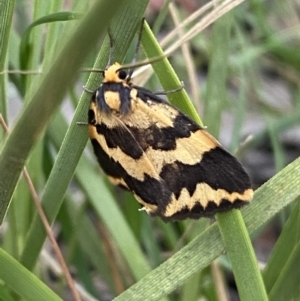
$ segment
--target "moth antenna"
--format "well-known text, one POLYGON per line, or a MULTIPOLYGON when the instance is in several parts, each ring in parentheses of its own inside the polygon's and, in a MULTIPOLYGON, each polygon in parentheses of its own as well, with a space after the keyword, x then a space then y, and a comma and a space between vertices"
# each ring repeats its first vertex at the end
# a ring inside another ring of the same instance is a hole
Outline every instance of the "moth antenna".
MULTIPOLYGON (((145 18, 142 19, 142 24, 139 31, 138 40, 135 51, 134 57, 132 63, 122 65, 117 71, 123 70, 125 69, 129 69, 127 79, 129 82, 131 78, 135 68, 154 63, 163 59, 167 57, 165 54, 151 59, 147 59, 139 62, 136 62, 138 53, 140 46, 144 23, 145 18)), ((112 59, 114 50, 114 42, 113 37, 109 28, 108 33, 108 34, 110 42, 110 51, 107 65, 105 69, 97 69, 87 68, 81 69, 81 72, 96 72, 103 73, 103 76, 105 71, 111 64, 112 59)))
POLYGON ((88 68, 84 68, 79 71, 81 72, 91 72, 102 73, 104 75, 105 70, 103 69, 98 69, 88 68))
POLYGON ((83 72, 95 72, 102 73, 104 77, 104 73, 107 68, 108 70, 108 68, 111 64, 112 59, 114 51, 114 42, 113 37, 111 33, 110 28, 108 29, 108 33, 110 44, 110 49, 109 53, 108 62, 105 68, 106 69, 98 69, 88 68, 84 68, 79 71, 83 72))
POLYGON ((134 71, 134 69, 133 67, 137 59, 137 57, 140 46, 142 35, 144 24, 145 18, 143 18, 141 24, 138 36, 138 40, 136 46, 134 56, 132 63, 132 66, 129 71, 128 76, 128 80, 130 80, 134 71))
MULTIPOLYGON (((139 31, 137 45, 136 45, 134 57, 132 63, 123 65, 116 71, 119 71, 125 69, 129 69, 127 79, 129 82, 131 78, 135 68, 150 64, 161 60, 167 57, 166 55, 159 56, 151 59, 149 59, 139 62, 136 63, 138 52, 140 47, 142 34, 144 25, 145 18, 143 18, 141 24, 140 30, 139 31)), ((110 51, 107 65, 105 69, 97 69, 87 68, 81 69, 81 72, 99 72, 104 74, 104 71, 110 67, 111 65, 113 55, 114 51, 114 41, 110 29, 108 29, 108 33, 110 44, 110 51)))
MULTIPOLYGON (((166 55, 160 55, 162 56, 155 57, 151 59, 147 59, 133 64, 132 63, 128 64, 125 64, 120 67, 117 71, 123 70, 126 69, 132 69, 143 66, 154 63, 163 59, 167 57, 166 55)), ((133 73, 131 73, 129 78, 129 80, 132 74, 133 73)))

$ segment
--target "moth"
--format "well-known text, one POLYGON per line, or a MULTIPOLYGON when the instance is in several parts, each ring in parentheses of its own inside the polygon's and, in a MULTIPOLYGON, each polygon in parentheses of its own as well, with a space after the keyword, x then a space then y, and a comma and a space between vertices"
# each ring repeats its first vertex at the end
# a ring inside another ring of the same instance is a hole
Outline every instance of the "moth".
POLYGON ((126 73, 125 68, 117 62, 106 68, 103 72, 103 80, 101 85, 93 94, 88 113, 88 130, 95 154, 101 167, 113 184, 118 185, 132 192, 145 211, 152 216, 159 216, 165 221, 180 220, 190 218, 210 217, 217 213, 240 207, 250 202, 253 194, 249 177, 237 159, 226 151, 207 131, 178 109, 149 90, 133 84, 131 78, 132 72, 126 73))

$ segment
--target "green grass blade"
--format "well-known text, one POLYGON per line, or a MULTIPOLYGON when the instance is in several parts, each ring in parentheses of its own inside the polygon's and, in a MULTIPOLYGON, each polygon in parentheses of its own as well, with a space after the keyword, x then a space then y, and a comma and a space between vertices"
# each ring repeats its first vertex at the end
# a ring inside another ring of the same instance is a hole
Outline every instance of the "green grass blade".
POLYGON ((200 288, 199 284, 201 280, 201 273, 196 273, 186 281, 183 287, 180 301, 193 300, 198 300, 199 292, 200 288))
POLYGON ((300 265, 300 237, 299 233, 300 211, 300 203, 299 199, 293 210, 275 246, 269 259, 263 274, 266 287, 271 301, 280 300, 292 300, 298 296, 300 292, 299 282, 300 276, 300 269, 298 268, 300 265))
MULTIPOLYGON (((56 216, 64 196, 66 190, 70 182, 79 159, 86 144, 88 135, 86 126, 80 126, 75 122, 80 121, 86 121, 89 103, 91 95, 88 93, 84 93, 78 106, 72 124, 67 133, 46 186, 44 194, 42 198, 42 203, 47 214, 48 219, 52 222, 56 216)), ((113 29, 116 44, 115 55, 117 59, 122 60, 129 45, 130 41, 129 37, 133 37, 135 30, 140 23, 148 1, 140 1, 134 0, 127 3, 126 7, 116 19, 116 25, 113 29), (131 15, 135 12, 135 20, 131 15)), ((41 248, 46 237, 39 218, 35 216, 28 235, 25 247, 22 254, 22 262, 27 268, 31 269, 34 265, 41 248)), ((94 68, 104 68, 107 62, 108 47, 104 47, 100 53, 94 68)), ((93 73, 90 77, 88 84, 89 88, 99 86, 99 74, 93 73)), ((103 198, 101 188, 95 184, 95 194, 99 200, 103 198)), ((113 215, 108 215, 106 219, 110 219, 111 229, 118 230, 113 224, 114 220, 110 218, 113 215)), ((99 176, 94 174, 97 183, 100 182, 99 176)), ((94 176, 90 175, 85 180, 94 176)), ((129 229, 124 225, 123 229, 129 229)), ((143 268, 141 269, 142 272, 144 276, 143 268)))
POLYGON ((246 301, 263 300, 267 301, 268 299, 261 273, 260 273, 254 251, 246 228, 241 214, 239 210, 232 210, 225 213, 221 213, 216 216, 224 244, 231 263, 240 298, 241 300, 246 301))
MULTIPOLYGON (((20 180, 16 188, 11 203, 8 218, 12 227, 12 233, 6 237, 10 237, 13 243, 9 248, 3 247, 17 258, 19 257, 32 219, 34 209, 34 204, 26 182, 22 179, 20 180)), ((43 140, 41 137, 33 147, 27 161, 26 167, 35 186, 38 187, 37 183, 41 183, 42 166, 43 140)), ((27 63, 27 70, 38 70, 41 64, 40 57, 43 52, 43 28, 38 26, 31 35, 31 56, 26 63, 27 63)), ((22 87, 19 91, 20 95, 24 95, 23 102, 23 108, 31 101, 33 95, 29 93, 29 89, 28 88, 25 94, 25 87, 30 87, 32 83, 38 83, 39 76, 34 75, 20 75, 20 83, 23 82, 22 87)), ((37 18, 48 13, 48 5, 44 5, 40 2, 36 1, 33 6, 33 19, 37 18)), ((20 46, 18 43, 17 47, 18 51, 20 46)), ((45 56, 47 51, 45 49, 45 56)), ((12 57, 10 61, 14 58, 12 57)))
MULTIPOLYGON (((237 64, 236 69, 237 67, 237 75, 239 83, 239 94, 237 100, 235 100, 233 108, 234 121, 234 125, 232 131, 232 136, 229 148, 229 150, 234 152, 238 149, 240 149, 241 140, 243 139, 241 131, 243 125, 245 120, 247 110, 248 102, 247 104, 248 83, 249 79, 248 79, 251 68, 251 65, 247 64, 237 64)), ((238 50, 242 51, 248 48, 250 44, 246 40, 239 27, 239 23, 235 20, 233 28, 238 40, 238 50)))
POLYGON ((9 35, 10 31, 13 13, 13 12, 15 1, 11 1, 7 0, 1 2, 0 19, 0 50, 1 48, 0 57, 0 65, 1 77, 5 76, 2 72, 4 68, 8 46, 9 35))
MULTIPOLYGON (((242 219, 239 215, 239 212, 232 212, 218 217, 219 226, 224 240, 227 247, 236 246, 228 249, 228 255, 231 259, 234 271, 239 286, 239 291, 244 300, 266 300, 267 297, 261 275, 258 269, 258 267, 248 234, 242 219), (255 276, 247 285, 243 285, 245 277, 250 279, 255 276), (235 233, 235 237, 231 236, 231 231, 235 233), (237 229, 230 230, 234 225, 237 229)), ((221 101, 217 96, 225 91, 226 70, 220 71, 221 67, 219 65, 220 61, 226 60, 227 52, 222 47, 228 49, 229 40, 228 35, 231 22, 230 17, 226 17, 225 19, 219 20, 217 26, 215 34, 220 33, 221 37, 217 37, 215 43, 215 48, 220 50, 216 54, 216 58, 213 64, 211 74, 212 78, 219 78, 218 83, 212 85, 211 92, 207 94, 217 101, 221 101), (219 31, 220 27, 224 30, 219 31), (221 93, 219 90, 221 86, 221 93), (225 30, 226 34, 223 32, 225 30)), ((167 64, 167 58, 162 62, 155 63, 153 67, 164 88, 170 88, 175 86, 178 81, 177 76, 171 76, 174 72, 171 66, 167 64)), ((150 29, 146 27, 145 32, 146 34, 143 40, 143 46, 145 51, 149 57, 162 55, 159 46, 151 34, 150 29)), ((220 120, 221 109, 217 105, 212 102, 209 108, 211 116, 220 116, 212 118, 213 123, 210 123, 213 131, 217 133, 219 129, 216 120, 220 120)), ((181 91, 173 97, 183 96, 181 100, 181 109, 186 104, 186 110, 195 120, 199 120, 193 108, 184 91, 181 91)), ((171 99, 171 101, 176 103, 176 100, 171 99)), ((172 94, 170 97, 173 98, 172 94)))
MULTIPOLYGON (((12 20, 15 1, 6 0, 1 2, 0 7, 0 50, 1 48, 0 55, 0 112, 3 116, 6 121, 6 92, 5 81, 6 75, 2 72, 5 68, 6 59, 7 55, 8 43, 11 25, 12 20)), ((0 132, 0 140, 2 140, 4 136, 2 129, 0 132)))
MULTIPOLYGON (((263 281, 245 224, 239 210, 232 210, 232 211, 216 215, 220 231, 226 248, 227 254, 231 262, 232 268, 239 293, 240 299, 244 301, 261 300, 268 300, 263 281)), ((224 16, 213 25, 213 41, 212 45, 213 49, 212 61, 209 68, 205 112, 205 120, 210 133, 218 136, 220 128, 220 123, 222 111, 222 107, 226 101, 225 94, 226 96, 227 63, 230 45, 230 32, 232 28, 233 15, 230 13, 224 16)))
POLYGON ((213 41, 211 45, 212 49, 212 55, 208 73, 207 85, 207 89, 205 98, 204 115, 205 124, 208 128, 208 130, 212 135, 217 137, 219 135, 221 116, 226 99, 227 92, 226 89, 226 84, 227 74, 230 37, 230 33, 233 16, 232 13, 228 13, 213 24, 213 30, 212 37, 213 41))
POLYGON ((112 288, 112 279, 108 262, 102 259, 106 256, 103 243, 99 238, 99 235, 96 228, 94 227, 92 222, 86 214, 82 207, 75 205, 71 199, 67 198, 64 203, 65 204, 60 211, 60 216, 63 211, 64 215, 60 219, 62 224, 66 220, 65 216, 67 215, 70 221, 71 225, 69 231, 69 235, 73 237, 70 239, 76 240, 76 245, 71 247, 71 251, 68 252, 68 257, 73 257, 74 265, 78 263, 75 256, 79 245, 82 251, 86 256, 91 263, 96 267, 97 271, 112 288))
MULTIPOLYGON (((162 86, 165 91, 171 90, 180 87, 181 83, 173 69, 170 64, 167 58, 165 58, 151 65, 162 86)), ((184 112, 191 116, 194 120, 200 124, 202 124, 200 119, 185 90, 185 88, 175 93, 168 94, 169 101, 179 108, 184 112)), ((143 49, 149 59, 154 57, 158 57, 164 54, 151 30, 149 26, 145 23, 143 31, 142 42, 143 49)))
POLYGON ((15 299, 10 295, 9 290, 5 285, 1 284, 0 285, 0 300, 3 301, 15 301, 15 299))
POLYGON ((130 269, 132 274, 137 281, 151 271, 150 265, 145 258, 139 245, 127 223, 120 209, 117 205, 110 191, 99 178, 99 173, 96 172, 90 162, 86 160, 81 160, 78 165, 78 169, 82 171, 76 175, 79 181, 84 188, 87 188, 86 192, 98 216, 102 219, 126 261, 130 269))
POLYGON ((283 146, 280 141, 280 139, 277 132, 276 132, 274 124, 275 122, 275 120, 273 120, 269 117, 266 116, 266 122, 269 133, 270 140, 274 155, 276 171, 278 171, 282 169, 285 165, 285 155, 284 151, 283 146))
MULTIPOLYGON (((129 300, 133 301, 148 300, 146 301, 158 300, 180 286, 188 278, 194 273, 202 269, 207 266, 224 251, 225 247, 222 241, 220 233, 216 224, 214 224, 165 262, 141 280, 115 299, 113 301, 122 301, 129 300)), ((252 204, 241 210, 249 233, 253 232, 265 223, 272 217, 295 199, 300 193, 300 188, 298 181, 300 174, 300 157, 285 168, 258 189, 257 188, 252 204)))
POLYGON ((0 277, 3 282, 22 297, 23 299, 35 301, 37 300, 42 301, 59 301, 63 300, 59 297, 52 291, 41 281, 33 274, 25 268, 18 262, 4 251, 0 248, 0 267, 1 265, 0 273, 0 277))
POLYGON ((22 38, 20 46, 20 66, 24 66, 26 60, 23 58, 28 56, 26 54, 26 49, 28 48, 30 43, 29 38, 29 36, 33 28, 39 25, 48 23, 74 20, 78 20, 83 17, 83 13, 69 12, 57 12, 59 13, 55 13, 48 15, 42 17, 30 24, 30 25, 25 31, 22 38))
POLYGON ((104 35, 108 22, 115 13, 119 3, 117 0, 113 0, 108 3, 107 1, 96 2, 61 52, 48 73, 42 76, 43 80, 28 106, 25 109, 7 140, 2 150, 0 158, 0 222, 2 222, 20 174, 28 156, 33 146, 44 129, 51 116, 61 102, 69 84, 72 83, 78 70, 91 47, 95 42, 95 30, 98 30, 98 36, 104 35), (99 13, 105 11, 103 18, 99 18, 99 13))
POLYGON ((33 29, 34 28, 39 25, 47 23, 67 21, 79 19, 83 17, 83 14, 74 12, 58 12, 48 15, 44 16, 33 22, 25 31, 21 40, 20 48, 20 52, 19 56, 20 60, 20 65, 22 70, 26 70, 27 68, 26 62, 28 62, 28 57, 30 54, 30 34, 33 29))

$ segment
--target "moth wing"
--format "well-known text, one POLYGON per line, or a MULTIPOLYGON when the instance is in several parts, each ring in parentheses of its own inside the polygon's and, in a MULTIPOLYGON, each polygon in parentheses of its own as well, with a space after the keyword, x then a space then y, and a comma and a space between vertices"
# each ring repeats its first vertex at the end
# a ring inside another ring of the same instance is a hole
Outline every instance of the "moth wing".
POLYGON ((162 217, 166 221, 175 219, 198 218, 202 216, 210 216, 217 212, 237 208, 246 203, 252 198, 252 191, 249 178, 238 161, 223 149, 215 139, 188 117, 172 106, 146 90, 131 89, 131 99, 130 112, 122 117, 111 113, 108 117, 97 110, 96 103, 91 103, 90 114, 101 114, 97 116, 89 116, 90 120, 96 119, 95 124, 89 126, 90 136, 96 155, 101 166, 108 175, 114 184, 118 184, 132 191, 137 199, 148 213, 162 217))
MULTIPOLYGON (((136 98, 134 113, 121 120, 143 150, 151 165, 155 170, 155 174, 160 176, 157 179, 168 193, 161 195, 156 193, 157 210, 152 214, 159 215, 166 220, 174 219, 197 218, 204 216, 210 216, 220 211, 224 211, 234 208, 238 208, 251 200, 253 192, 251 188, 250 179, 237 159, 223 149, 220 145, 210 134, 184 114, 169 104, 150 94, 146 99, 136 98)), ((145 198, 144 201, 150 202, 145 198)))
POLYGON ((139 143, 123 121, 118 117, 111 115, 108 120, 104 117, 98 118, 97 125, 89 125, 89 133, 95 154, 102 169, 106 173, 113 184, 121 186, 133 192, 137 200, 143 205, 145 210, 150 214, 154 214, 158 211, 157 198, 170 199, 171 193, 160 177, 152 163, 146 155, 139 143))

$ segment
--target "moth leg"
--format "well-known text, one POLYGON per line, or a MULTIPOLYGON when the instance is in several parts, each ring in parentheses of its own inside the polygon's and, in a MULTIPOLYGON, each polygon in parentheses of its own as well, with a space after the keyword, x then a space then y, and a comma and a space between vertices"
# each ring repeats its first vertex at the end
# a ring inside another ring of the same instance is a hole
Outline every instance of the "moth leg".
POLYGON ((181 81, 181 83, 180 87, 170 90, 166 91, 159 91, 152 94, 156 95, 166 95, 168 94, 177 92, 182 90, 185 86, 183 81, 181 81))
POLYGON ((91 90, 89 89, 85 86, 83 86, 83 90, 88 93, 93 94, 97 91, 95 90, 91 90))

